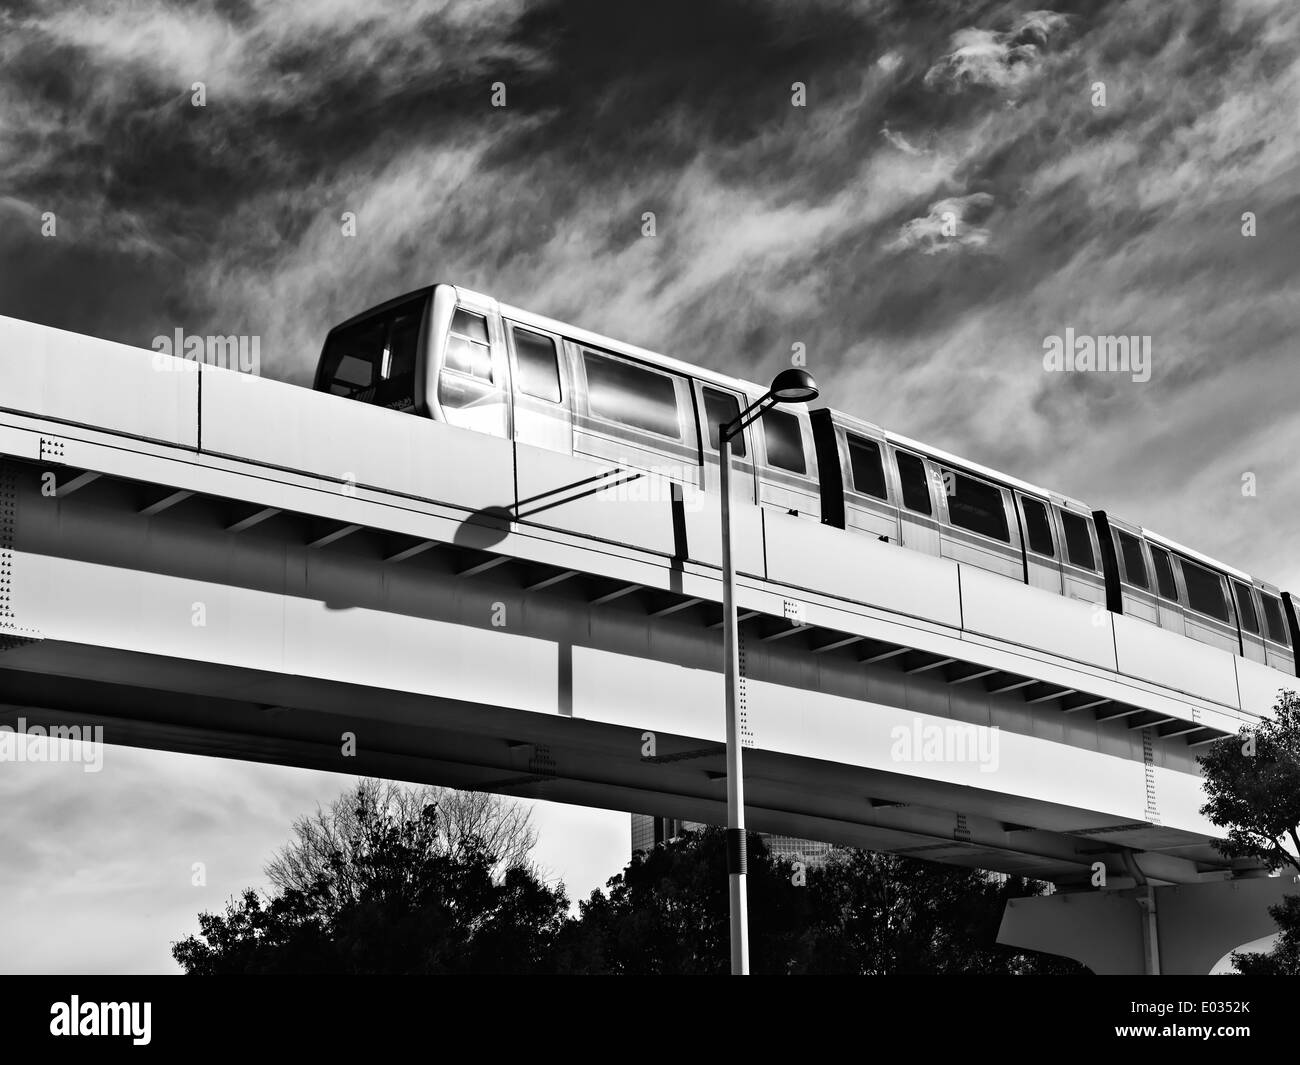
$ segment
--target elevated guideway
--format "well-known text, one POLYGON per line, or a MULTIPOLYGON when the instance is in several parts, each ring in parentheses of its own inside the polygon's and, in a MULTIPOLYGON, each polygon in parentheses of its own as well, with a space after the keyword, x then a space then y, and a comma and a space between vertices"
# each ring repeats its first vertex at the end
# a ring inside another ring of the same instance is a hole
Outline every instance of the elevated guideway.
MULTIPOLYGON (((104 725, 106 742, 382 776, 718 823, 725 819, 718 500, 641 470, 562 455, 289 386, 0 317, 0 723, 104 725)), ((1205 745, 1259 719, 1296 678, 1134 620, 945 559, 933 558, 749 503, 733 508, 740 578, 747 817, 754 828, 1089 886, 1101 862, 1109 891, 1222 883, 1235 872, 1213 847, 1194 758, 1205 745)))

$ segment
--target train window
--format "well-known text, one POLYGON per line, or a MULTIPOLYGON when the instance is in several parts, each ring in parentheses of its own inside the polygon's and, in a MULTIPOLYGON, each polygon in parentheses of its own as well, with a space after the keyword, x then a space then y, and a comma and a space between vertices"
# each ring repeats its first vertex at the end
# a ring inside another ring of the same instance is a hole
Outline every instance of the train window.
POLYGON ((1141 543, 1134 535, 1121 531, 1117 531, 1126 579, 1131 584, 1143 589, 1149 589, 1149 584, 1141 543))
POLYGON ((1168 552, 1152 543, 1150 547, 1156 579, 1158 593, 1161 598, 1172 601, 1178 601, 1177 589, 1172 569, 1172 564, 1168 552))
POLYGON ((666 375, 620 359, 612 358, 584 349, 583 355, 587 381, 589 412, 594 416, 675 439, 682 439, 674 380, 666 375))
POLYGON ((554 341, 550 338, 519 327, 512 327, 512 333, 518 377, 517 388, 524 394, 552 402, 560 402, 561 390, 558 360, 554 341))
POLYGON ((1223 593, 1222 581, 1218 574, 1185 559, 1179 559, 1188 595, 1188 604, 1193 609, 1225 622, 1229 620, 1226 600, 1223 593))
POLYGON ((331 335, 322 358, 323 389, 339 396, 400 409, 414 407, 414 377, 420 327, 425 304, 417 300, 384 315, 368 319, 331 335))
POLYGON ((447 369, 466 374, 489 383, 493 381, 492 362, 485 317, 458 307, 453 317, 446 350, 445 365, 447 369))
POLYGON ((1086 519, 1070 511, 1061 510, 1060 514, 1065 541, 1068 560, 1072 564, 1095 572, 1096 568, 1094 552, 1086 519))
MULTIPOLYGON (((709 446, 715 451, 719 450, 721 426, 737 419, 740 412, 738 400, 735 396, 704 385, 702 390, 708 434, 709 446)), ((731 439, 731 448, 733 455, 743 458, 746 454, 746 448, 743 431, 731 439)))
POLYGON ((903 504, 909 509, 927 515, 932 514, 932 507, 928 479, 923 461, 918 457, 908 453, 897 451, 895 456, 901 484, 903 504))
POLYGON ((1261 591, 1260 595, 1263 605, 1263 610, 1269 639, 1289 647, 1289 641, 1284 623, 1281 605, 1276 597, 1261 591))
POLYGON ((806 473, 807 469, 801 432, 798 417, 783 411, 770 408, 762 418, 768 465, 802 474, 806 473))
POLYGON ((385 347, 381 354, 379 380, 376 384, 375 403, 394 408, 414 407, 415 372, 418 350, 419 332, 423 318, 424 304, 418 303, 399 309, 390 319, 390 327, 385 347))
POLYGON ((876 442, 850 434, 846 434, 850 460, 850 465, 853 487, 856 492, 884 500, 888 497, 880 447, 876 442))
POLYGON ((1247 586, 1237 581, 1232 582, 1239 618, 1242 629, 1256 635, 1260 634, 1259 622, 1251 592, 1247 586))
POLYGON ((331 394, 357 398, 373 387, 375 365, 373 361, 351 352, 345 352, 339 358, 339 363, 330 385, 331 394))
POLYGON ((987 483, 950 470, 943 470, 943 478, 947 493, 949 516, 953 525, 1005 542, 1010 542, 1010 538, 1003 495, 1000 489, 987 483))
POLYGON ((1055 557, 1053 540, 1047 508, 1045 504, 1039 500, 1021 496, 1021 502, 1024 515, 1029 549, 1048 557, 1055 557))

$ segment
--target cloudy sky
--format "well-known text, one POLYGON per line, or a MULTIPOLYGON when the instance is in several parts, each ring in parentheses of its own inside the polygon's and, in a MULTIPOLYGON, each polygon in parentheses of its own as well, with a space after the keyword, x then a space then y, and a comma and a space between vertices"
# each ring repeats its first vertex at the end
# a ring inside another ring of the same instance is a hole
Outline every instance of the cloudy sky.
MULTIPOLYGON (((1300 562, 1287 549, 1299 513, 1300 157, 1300 8, 1291 0, 1030 4, 921 0, 666 0, 636 7, 591 0, 217 0, 74 3, 10 1, 0 13, 0 313, 145 346, 160 332, 259 334, 264 373, 305 382, 328 326, 377 301, 435 280, 455 280, 513 303, 712 367, 766 380, 801 342, 832 406, 1106 508, 1281 585, 1300 590, 1300 562), (1151 337, 1151 376, 1043 372, 1043 339, 1065 333, 1151 337), (655 212, 656 236, 641 235, 645 211, 655 212), (506 107, 491 106, 494 82, 505 85, 506 107), (356 214, 356 236, 342 233, 343 212, 356 214), (41 235, 44 213, 54 212, 56 235, 41 235)), ((120 770, 92 788, 43 771, 1 775, 0 968, 169 970, 167 942, 259 873, 295 813, 336 795, 346 778, 112 749, 120 770), (14 812, 37 809, 58 831, 36 844, 14 812), (213 854, 204 897, 188 886, 188 868, 213 854), (74 922, 75 936, 41 923, 58 915, 74 922)), ((542 807, 544 862, 581 895, 616 871, 627 854, 626 818, 542 807)))

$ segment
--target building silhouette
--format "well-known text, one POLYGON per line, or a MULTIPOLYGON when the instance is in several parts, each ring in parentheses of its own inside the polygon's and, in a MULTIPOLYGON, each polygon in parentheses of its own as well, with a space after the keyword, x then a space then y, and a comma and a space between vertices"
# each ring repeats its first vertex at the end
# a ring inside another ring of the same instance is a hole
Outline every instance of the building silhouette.
MULTIPOLYGON (((684 832, 702 829, 708 826, 698 822, 633 813, 631 817, 631 852, 648 851, 659 843, 667 842, 680 836, 684 832)), ((781 835, 761 834, 773 856, 790 861, 801 861, 812 868, 824 865, 833 848, 831 844, 781 835)))

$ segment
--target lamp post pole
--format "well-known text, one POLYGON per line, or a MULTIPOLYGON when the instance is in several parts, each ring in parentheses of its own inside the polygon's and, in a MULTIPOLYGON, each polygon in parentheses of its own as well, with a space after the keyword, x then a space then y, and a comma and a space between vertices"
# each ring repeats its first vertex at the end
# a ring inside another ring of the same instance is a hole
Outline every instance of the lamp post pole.
POLYGON ((728 826, 726 832, 729 882, 731 967, 732 975, 749 975, 747 903, 747 854, 744 815, 744 798, 738 700, 739 662, 738 631, 731 521, 732 440, 774 405, 780 403, 803 403, 818 397, 818 389, 811 375, 802 369, 790 368, 775 376, 769 391, 729 422, 720 424, 718 444, 721 496, 721 543, 723 590, 723 628, 728 826))
POLYGON ((749 975, 747 909, 747 871, 742 766, 742 751, 739 734, 738 689, 739 666, 737 613, 735 599, 735 574, 732 550, 731 514, 731 438, 728 433, 736 423, 721 426, 719 445, 721 504, 721 536, 723 591, 724 664, 728 827, 726 831, 730 900, 731 975, 749 975))

